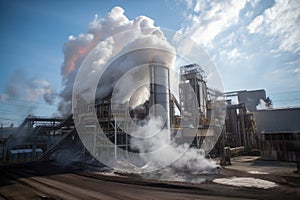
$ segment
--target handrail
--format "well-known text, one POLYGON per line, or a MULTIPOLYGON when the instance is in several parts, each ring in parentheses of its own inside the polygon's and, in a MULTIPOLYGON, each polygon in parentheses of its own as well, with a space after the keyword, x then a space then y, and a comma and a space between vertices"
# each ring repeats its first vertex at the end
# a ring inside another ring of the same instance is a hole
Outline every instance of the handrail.
POLYGON ((53 153, 67 140, 68 136, 76 132, 76 130, 74 127, 70 132, 65 135, 60 141, 49 150, 39 159, 42 160, 48 159, 51 155, 53 153))

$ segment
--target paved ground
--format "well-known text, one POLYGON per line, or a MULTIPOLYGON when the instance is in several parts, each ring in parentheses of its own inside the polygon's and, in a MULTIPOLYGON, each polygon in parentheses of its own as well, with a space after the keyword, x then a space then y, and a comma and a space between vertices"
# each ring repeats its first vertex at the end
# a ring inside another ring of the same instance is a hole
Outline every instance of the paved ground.
MULTIPOLYGON (((250 174, 246 172, 251 167, 255 160, 250 161, 245 157, 233 160, 233 165, 223 169, 219 175, 207 176, 207 181, 200 184, 173 182, 169 182, 153 180, 146 180, 140 177, 128 175, 126 176, 109 176, 92 172, 84 172, 81 170, 68 167, 62 168, 49 163, 40 163, 28 166, 4 168, 0 169, 0 199, 84 199, 273 199, 300 199, 300 177, 289 172, 289 167, 276 168, 278 171, 287 169, 286 174, 279 174, 275 175, 271 174, 250 174), (217 184, 210 182, 213 178, 231 177, 233 176, 245 176, 261 178, 268 180, 272 180, 280 185, 275 188, 266 190, 260 189, 235 187, 217 184)), ((254 167, 257 171, 259 168, 254 167)))
POLYGON ((252 173, 270 174, 279 175, 287 175, 294 176, 293 172, 296 170, 296 163, 292 163, 276 161, 269 161, 261 160, 260 157, 252 156, 242 156, 238 157, 235 157, 231 159, 232 163, 233 164, 228 166, 225 168, 230 169, 237 170, 252 173))

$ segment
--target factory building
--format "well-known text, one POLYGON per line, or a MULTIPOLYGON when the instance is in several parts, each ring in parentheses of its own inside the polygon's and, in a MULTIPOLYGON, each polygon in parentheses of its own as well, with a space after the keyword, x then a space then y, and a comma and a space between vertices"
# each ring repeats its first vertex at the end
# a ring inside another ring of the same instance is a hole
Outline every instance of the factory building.
POLYGON ((244 90, 240 91, 226 92, 225 94, 227 98, 237 97, 238 103, 232 105, 230 99, 227 100, 227 112, 225 124, 227 144, 231 147, 238 146, 244 146, 246 150, 255 149, 259 149, 262 159, 269 160, 278 160, 292 162, 299 162, 300 160, 299 153, 300 155, 300 108, 289 108, 273 109, 271 101, 266 95, 265 90, 257 90, 251 91, 244 90), (260 103, 264 102, 263 107, 266 109, 257 109, 260 103))
POLYGON ((75 107, 79 110, 74 110, 77 114, 74 120, 84 125, 81 129, 81 139, 88 142, 89 150, 92 154, 108 160, 110 157, 126 156, 126 152, 135 152, 136 150, 131 147, 130 143, 132 136, 130 133, 134 131, 135 123, 139 124, 149 117, 149 113, 162 118, 164 122, 163 128, 170 130, 170 139, 179 144, 187 143, 196 148, 206 148, 209 154, 212 148, 215 155, 220 154, 223 148, 217 145, 218 149, 214 149, 216 139, 217 141, 223 129, 221 117, 222 113, 222 109, 218 110, 214 109, 223 103, 216 100, 222 94, 215 91, 214 95, 210 95, 210 101, 208 101, 208 90, 204 76, 204 72, 200 66, 195 64, 180 67, 179 100, 170 92, 170 84, 168 68, 158 64, 150 63, 148 67, 150 84, 150 98, 144 104, 128 110, 128 104, 111 102, 111 95, 101 99, 97 99, 95 104, 86 106, 83 102, 75 107), (93 107, 95 107, 98 122, 100 126, 96 126, 93 120, 93 107), (105 139, 98 134, 100 127, 104 133, 105 139))
POLYGON ((180 69, 181 81, 179 86, 180 90, 179 91, 179 95, 181 106, 183 110, 192 113, 192 108, 190 100, 194 98, 190 95, 195 95, 197 99, 198 106, 197 107, 199 115, 200 113, 200 118, 203 119, 207 118, 207 87, 206 82, 204 78, 204 73, 205 73, 202 68, 199 65, 193 64, 189 65, 183 66, 180 69), (190 86, 192 88, 194 93, 191 93, 189 90, 190 86))
POLYGON ((246 149, 244 150, 249 150, 258 149, 258 136, 257 134, 255 121, 252 113, 247 112, 246 107, 244 103, 232 104, 230 103, 232 102, 227 101, 226 113, 225 126, 225 133, 224 131, 225 137, 225 146, 232 147, 238 147, 242 146, 246 149))
POLYGON ((183 66, 180 69, 179 97, 181 114, 175 124, 175 128, 180 123, 182 129, 173 129, 173 132, 177 133, 177 137, 174 138, 180 142, 178 143, 190 143, 192 147, 204 149, 206 153, 211 153, 211 155, 219 155, 223 152, 222 141, 218 139, 223 131, 223 119, 225 112, 224 102, 222 98, 223 94, 218 91, 213 90, 207 87, 204 70, 198 64, 193 64, 189 65, 183 66), (195 132, 194 129, 190 130, 186 127, 191 125, 189 124, 183 124, 185 121, 190 122, 195 122, 193 126, 198 127, 195 132), (222 100, 217 100, 220 96, 222 100))
POLYGON ((96 98, 95 103, 87 103, 82 99, 77 99, 74 115, 65 119, 59 118, 48 118, 28 116, 16 130, 18 138, 8 138, 1 140, 1 157, 2 163, 13 163, 41 159, 59 159, 73 151, 73 157, 84 158, 90 153, 94 156, 106 160, 113 158, 124 157, 128 156, 128 152, 139 152, 131 146, 132 133, 136 130, 137 125, 143 125, 149 118, 150 114, 162 118, 164 123, 162 129, 170 130, 169 139, 179 144, 188 143, 190 147, 203 149, 212 156, 220 156, 224 154, 224 147, 234 148, 239 147, 247 152, 259 149, 263 159, 274 160, 297 161, 299 154, 300 129, 299 125, 300 113, 300 108, 288 109, 278 109, 256 110, 262 99, 266 104, 271 105, 270 100, 266 96, 265 90, 257 90, 251 91, 243 90, 223 93, 212 89, 207 86, 203 69, 197 63, 180 67, 180 73, 178 89, 179 93, 177 98, 170 92, 170 73, 168 67, 155 63, 150 63, 144 68, 149 76, 149 99, 141 105, 131 109, 129 103, 119 102, 112 102, 112 93, 103 98, 96 98), (231 98, 237 98, 238 102, 234 103, 231 98), (81 125, 75 127, 75 123, 81 125))
POLYGON ((94 104, 88 104, 82 99, 77 100, 77 105, 74 111, 77 114, 66 119, 52 118, 43 118, 31 116, 27 117, 19 127, 17 132, 23 132, 26 139, 22 140, 21 145, 9 145, 5 148, 7 153, 5 160, 9 162, 15 162, 16 158, 24 156, 33 159, 41 159, 56 158, 62 155, 69 148, 74 149, 74 145, 81 146, 76 149, 81 156, 85 156, 88 152, 95 156, 99 156, 108 160, 114 157, 122 156, 126 156, 127 152, 136 152, 137 150, 131 147, 130 141, 133 136, 131 134, 135 129, 137 124, 144 123, 144 120, 149 119, 149 114, 162 118, 164 122, 163 129, 170 130, 170 139, 179 144, 187 143, 194 148, 201 148, 211 155, 216 156, 222 155, 224 146, 236 147, 241 146, 245 146, 249 149, 255 148, 257 144, 252 115, 246 112, 246 104, 242 103, 237 105, 226 105, 223 98, 224 94, 220 91, 213 90, 207 87, 203 69, 198 64, 192 64, 180 67, 180 73, 178 89, 179 93, 178 100, 170 91, 169 68, 165 66, 155 63, 150 63, 144 68, 149 76, 149 85, 150 95, 148 100, 142 105, 131 109, 128 103, 112 102, 112 93, 104 98, 97 98, 94 104), (224 128, 224 118, 226 107, 227 109, 226 125, 224 128), (74 123, 84 125, 75 128, 74 123), (84 142, 86 149, 84 149, 80 141, 84 142), (20 155, 25 152, 29 155, 20 155), (21 154, 16 156, 8 154, 21 154), (93 116, 96 114, 96 122, 93 116))
POLYGON ((266 101, 267 101, 266 93, 265 90, 261 89, 260 90, 256 90, 246 91, 248 90, 239 91, 237 92, 238 102, 243 103, 244 103, 247 110, 251 112, 257 110, 257 106, 259 105, 261 100, 266 101))
POLYGON ((261 155, 263 159, 270 160, 278 160, 294 162, 300 159, 300 112, 300 108, 284 108, 282 109, 276 109, 258 110, 253 112, 255 121, 256 121, 257 131, 259 134, 260 145, 261 155))
POLYGON ((226 92, 225 94, 227 106, 226 109, 225 130, 226 146, 232 147, 236 147, 243 146, 246 151, 250 151, 254 149, 259 149, 259 137, 258 133, 256 129, 256 122, 253 115, 252 111, 256 111, 259 104, 261 100, 266 101, 267 99, 265 90, 255 90, 253 91, 242 90, 238 91, 226 92), (231 102, 233 98, 238 98, 236 103, 231 102))

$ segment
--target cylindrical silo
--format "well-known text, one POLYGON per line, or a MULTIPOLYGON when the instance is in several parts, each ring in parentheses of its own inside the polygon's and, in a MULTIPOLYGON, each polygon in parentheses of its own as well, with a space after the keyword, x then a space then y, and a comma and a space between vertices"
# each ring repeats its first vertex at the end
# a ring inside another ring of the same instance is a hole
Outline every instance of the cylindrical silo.
POLYGON ((169 88, 170 84, 169 75, 169 68, 166 66, 161 64, 155 63, 151 63, 149 64, 150 84, 150 102, 153 109, 152 111, 155 117, 156 117, 160 116, 165 122, 163 128, 168 129, 170 129, 170 109, 169 105, 170 99, 170 92, 169 88))

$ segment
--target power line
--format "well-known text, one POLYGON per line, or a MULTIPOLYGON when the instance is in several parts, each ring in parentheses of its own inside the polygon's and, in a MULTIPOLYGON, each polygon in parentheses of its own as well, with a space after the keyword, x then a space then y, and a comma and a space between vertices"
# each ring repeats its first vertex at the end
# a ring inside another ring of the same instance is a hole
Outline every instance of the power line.
POLYGON ((34 104, 26 105, 6 103, 0 103, 1 108, 3 108, 7 110, 11 110, 16 109, 19 111, 19 110, 23 110, 30 109, 30 108, 36 110, 47 110, 52 111, 50 110, 55 110, 58 108, 56 107, 50 107, 38 105, 32 105, 34 104))
POLYGON ((24 106, 24 103, 28 103, 28 105, 34 105, 32 104, 39 106, 39 105, 43 105, 45 107, 57 107, 57 105, 51 105, 44 103, 35 102, 21 101, 17 101, 13 100, 15 101, 0 101, 0 104, 13 105, 20 106, 24 106))
POLYGON ((2 113, 3 114, 14 116, 19 116, 26 115, 26 116, 30 114, 33 114, 33 112, 21 112, 15 113, 17 112, 13 112, 7 111, 9 112, 5 111, 1 111, 0 109, 0 117, 2 113))
POLYGON ((0 117, 0 120, 4 120, 13 121, 17 120, 17 121, 26 119, 24 118, 12 118, 0 117))
POLYGON ((3 111, 7 111, 20 112, 28 110, 32 110, 36 111, 41 110, 52 111, 58 109, 56 108, 39 107, 29 106, 14 105, 16 106, 12 105, 9 106, 3 105, 2 108, 0 103, 0 111, 3 110, 3 111))
POLYGON ((277 100, 273 100, 273 102, 286 101, 300 101, 300 99, 281 99, 277 100))
POLYGON ((286 91, 278 92, 274 92, 268 93, 268 95, 273 94, 282 94, 291 93, 295 93, 300 92, 300 90, 294 90, 290 91, 286 91))

